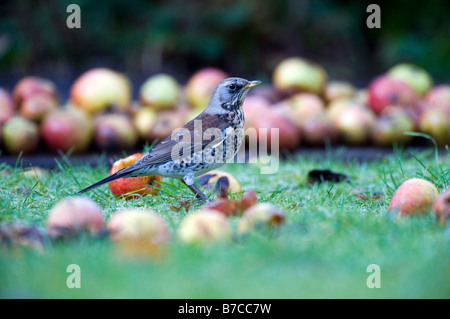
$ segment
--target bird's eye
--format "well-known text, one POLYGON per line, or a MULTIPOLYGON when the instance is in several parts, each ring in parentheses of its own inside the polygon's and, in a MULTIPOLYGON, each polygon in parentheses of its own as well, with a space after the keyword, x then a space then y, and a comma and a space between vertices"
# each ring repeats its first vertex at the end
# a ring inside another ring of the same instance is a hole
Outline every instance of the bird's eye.
POLYGON ((235 91, 236 89, 236 85, 234 84, 230 84, 229 87, 230 92, 231 91, 235 91))

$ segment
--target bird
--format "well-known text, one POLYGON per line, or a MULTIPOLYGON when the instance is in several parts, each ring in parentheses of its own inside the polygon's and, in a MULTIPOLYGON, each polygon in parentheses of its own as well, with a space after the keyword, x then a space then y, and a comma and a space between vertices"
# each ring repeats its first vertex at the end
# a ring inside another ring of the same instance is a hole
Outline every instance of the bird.
POLYGON ((262 81, 251 81, 237 77, 231 77, 220 82, 215 89, 206 108, 196 117, 181 128, 174 130, 170 135, 158 142, 145 154, 134 163, 78 192, 81 194, 99 186, 120 178, 156 175, 178 179, 190 189, 199 200, 211 201, 195 184, 195 177, 221 166, 228 160, 234 158, 239 149, 244 138, 245 122, 243 107, 243 102, 250 89, 260 84, 262 81))

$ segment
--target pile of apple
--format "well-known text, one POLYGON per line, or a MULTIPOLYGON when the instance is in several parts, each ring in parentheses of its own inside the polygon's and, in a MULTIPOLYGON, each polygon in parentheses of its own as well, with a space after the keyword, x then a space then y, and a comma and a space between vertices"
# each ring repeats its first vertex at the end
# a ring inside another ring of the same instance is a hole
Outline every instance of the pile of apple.
POLYGON ((260 86, 254 89, 254 95, 248 97, 244 103, 244 108, 248 127, 254 127, 257 131, 261 128, 279 128, 280 140, 280 149, 296 149, 300 143, 310 145, 324 145, 325 141, 342 143, 346 145, 364 145, 391 146, 395 143, 404 144, 412 142, 412 136, 403 133, 409 131, 422 132, 432 136, 440 147, 450 143, 450 85, 441 85, 433 87, 433 79, 423 68, 407 63, 398 64, 372 81, 367 88, 359 89, 344 81, 329 81, 326 71, 319 65, 299 57, 293 57, 283 61, 276 66, 273 75, 273 85, 260 86))
MULTIPOLYGON (((215 68, 202 69, 191 76, 185 85, 181 85, 175 78, 167 74, 157 74, 150 77, 140 85, 138 99, 133 101, 131 81, 126 75, 106 68, 96 68, 86 72, 73 82, 68 101, 61 101, 56 85, 50 80, 38 77, 28 76, 18 82, 11 93, 0 87, 0 140, 2 149, 11 154, 32 153, 40 149, 45 150, 81 153, 90 150, 131 150, 146 142, 161 140, 193 118, 205 108, 216 85, 229 76, 222 70, 215 68)), ((253 128, 257 138, 267 129, 267 139, 270 147, 272 128, 279 128, 279 149, 295 151, 301 144, 310 145, 323 145, 326 141, 343 143, 347 145, 370 145, 389 146, 395 143, 410 143, 413 137, 402 133, 406 131, 418 131, 431 135, 440 146, 450 143, 450 85, 433 86, 433 81, 430 75, 420 67, 409 64, 399 64, 377 78, 366 89, 358 89, 351 84, 343 81, 329 81, 326 71, 319 65, 299 57, 292 57, 281 62, 274 68, 272 84, 267 83, 252 90, 244 103, 246 128, 253 128)))

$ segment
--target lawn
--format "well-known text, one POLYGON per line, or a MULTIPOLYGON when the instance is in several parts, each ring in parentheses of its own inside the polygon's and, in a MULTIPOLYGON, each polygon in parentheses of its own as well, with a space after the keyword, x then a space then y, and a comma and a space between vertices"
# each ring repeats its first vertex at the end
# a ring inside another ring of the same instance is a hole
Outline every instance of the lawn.
MULTIPOLYGON (((235 236, 233 242, 203 246, 191 246, 178 241, 175 233, 180 221, 187 212, 170 210, 169 205, 177 205, 177 199, 193 199, 190 191, 177 181, 166 179, 161 191, 157 196, 131 200, 116 199, 105 185, 84 195, 99 203, 107 220, 114 211, 130 207, 151 208, 165 219, 173 235, 172 239, 161 255, 142 258, 124 257, 109 240, 84 237, 64 243, 47 242, 44 251, 19 247, 11 248, 0 247, 0 297, 7 298, 303 298, 450 298, 450 228, 439 225, 432 216, 399 218, 387 213, 387 207, 393 192, 399 184, 407 178, 422 177, 434 182, 440 191, 450 187, 450 153, 443 151, 437 160, 432 149, 420 152, 415 150, 398 151, 377 161, 348 160, 341 156, 325 156, 303 155, 282 160, 277 174, 261 176, 258 164, 228 164, 222 168, 236 177, 244 190, 255 189, 260 202, 269 202, 283 208, 287 220, 279 229, 259 230, 245 236, 235 236), (305 182, 307 173, 316 168, 326 168, 348 175, 350 180, 339 183, 327 182, 309 185, 305 182), (68 289, 66 282, 68 275, 67 266, 71 264, 78 264, 81 270, 81 288, 68 289), (366 281, 371 274, 366 268, 372 264, 379 265, 381 273, 381 288, 368 288, 366 281)), ((71 158, 56 157, 56 167, 38 179, 34 174, 24 173, 19 160, 16 167, 0 164, 0 224, 21 221, 38 225, 44 229, 47 212, 59 201, 107 175, 110 166, 108 162, 95 168, 85 165, 71 164, 71 158)), ((231 217, 230 221, 234 227, 239 217, 231 217)))

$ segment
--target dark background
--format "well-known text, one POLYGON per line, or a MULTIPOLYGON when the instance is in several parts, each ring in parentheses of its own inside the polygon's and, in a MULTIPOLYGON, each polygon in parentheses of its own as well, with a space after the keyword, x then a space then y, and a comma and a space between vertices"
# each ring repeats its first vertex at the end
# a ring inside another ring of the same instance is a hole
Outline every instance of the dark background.
POLYGON ((437 83, 450 82, 450 1, 439 0, 421 1, 344 1, 318 0, 314 1, 268 0, 205 1, 193 0, 146 1, 142 0, 86 1, 34 0, 2 1, 0 8, 0 86, 11 87, 20 77, 31 74, 49 77, 65 90, 79 74, 90 68, 104 66, 127 73, 136 83, 157 72, 168 72, 184 83, 194 71, 207 66, 220 67, 231 75, 256 78, 269 82, 274 67, 281 59, 295 55, 305 57, 324 65, 331 79, 349 80, 358 86, 363 86, 395 63, 406 61, 416 63, 430 72, 437 83), (378 3, 381 8, 381 29, 370 29, 366 27, 367 7, 371 3, 378 3), (71 2, 81 6, 81 29, 70 29, 66 27, 67 7, 71 2))

